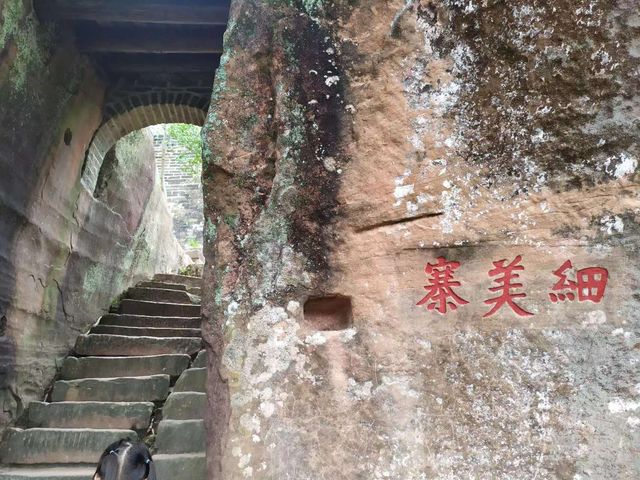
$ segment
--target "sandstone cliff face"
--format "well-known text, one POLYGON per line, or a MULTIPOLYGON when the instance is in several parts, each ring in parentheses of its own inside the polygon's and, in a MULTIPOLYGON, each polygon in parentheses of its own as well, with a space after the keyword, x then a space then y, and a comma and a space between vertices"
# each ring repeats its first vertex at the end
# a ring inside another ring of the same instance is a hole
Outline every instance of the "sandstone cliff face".
POLYGON ((441 0, 415 2, 295 3, 238 0, 234 5, 205 134, 208 149, 204 175, 206 257, 204 315, 208 321, 210 478, 384 479, 469 478, 638 478, 637 447, 640 437, 638 274, 638 200, 640 21, 637 2, 441 0), (435 271, 453 276, 447 304, 430 295, 435 271))
POLYGON ((38 26, 29 14, 28 2, 11 1, 3 3, 0 45, 0 269, 0 435, 5 426, 15 420, 29 401, 40 399, 53 378, 59 360, 67 354, 77 335, 84 332, 97 317, 106 310, 117 295, 133 283, 154 273, 178 269, 183 259, 171 230, 171 222, 162 195, 154 185, 154 169, 151 139, 141 134, 121 141, 115 150, 110 175, 98 197, 81 185, 80 180, 86 149, 100 121, 103 88, 70 45, 55 46, 60 39, 38 26))

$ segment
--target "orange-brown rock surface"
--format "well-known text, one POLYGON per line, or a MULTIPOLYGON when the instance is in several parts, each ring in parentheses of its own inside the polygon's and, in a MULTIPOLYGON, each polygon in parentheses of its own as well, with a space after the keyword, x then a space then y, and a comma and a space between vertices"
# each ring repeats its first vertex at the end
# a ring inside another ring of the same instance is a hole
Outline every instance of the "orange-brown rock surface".
POLYGON ((209 425, 211 478, 301 479, 636 478, 640 417, 638 282, 638 87, 640 24, 636 2, 441 0, 414 2, 303 3, 298 7, 245 0, 235 4, 207 125, 207 164, 205 171, 207 257, 205 315, 209 321, 210 394, 209 425), (450 283, 432 290, 437 259, 450 283), (308 300, 326 296, 325 308, 310 308, 308 300))

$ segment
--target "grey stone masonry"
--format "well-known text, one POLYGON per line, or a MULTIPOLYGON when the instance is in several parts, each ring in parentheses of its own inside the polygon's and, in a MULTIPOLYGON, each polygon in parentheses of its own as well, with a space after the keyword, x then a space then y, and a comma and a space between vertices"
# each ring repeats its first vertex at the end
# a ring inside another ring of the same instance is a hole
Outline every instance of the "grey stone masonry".
POLYGON ((200 245, 197 250, 201 250, 204 220, 203 215, 203 197, 200 176, 185 171, 179 157, 186 152, 186 149, 165 136, 163 126, 156 126, 151 128, 153 134, 156 164, 157 177, 165 193, 170 212, 174 220, 174 232, 178 240, 185 250, 192 250, 196 244, 200 245))

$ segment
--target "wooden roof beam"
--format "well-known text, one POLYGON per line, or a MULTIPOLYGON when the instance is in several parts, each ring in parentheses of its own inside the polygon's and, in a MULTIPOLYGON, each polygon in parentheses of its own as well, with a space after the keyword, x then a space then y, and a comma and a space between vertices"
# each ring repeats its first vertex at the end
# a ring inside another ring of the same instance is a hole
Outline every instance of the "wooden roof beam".
POLYGON ((146 88, 153 90, 161 89, 165 88, 182 89, 186 91, 205 93, 208 99, 213 85, 215 70, 211 72, 192 73, 185 75, 174 72, 156 73, 146 72, 148 73, 120 75, 115 79, 119 89, 125 89, 138 90, 146 88))
POLYGON ((212 0, 207 2, 188 0, 80 0, 34 0, 35 9, 40 19, 46 21, 85 21, 131 23, 177 24, 190 25, 227 25, 229 10, 229 1, 212 0))
POLYGON ((218 28, 210 28, 194 27, 190 28, 152 27, 133 27, 127 28, 117 27, 97 28, 86 27, 76 29, 77 45, 80 50, 87 53, 151 53, 160 54, 183 53, 218 53, 222 53, 223 41, 223 32, 218 28))
POLYGON ((120 54, 105 54, 95 59, 107 70, 114 73, 124 73, 175 72, 188 73, 213 72, 218 67, 220 59, 220 54, 130 54, 128 53, 120 54))

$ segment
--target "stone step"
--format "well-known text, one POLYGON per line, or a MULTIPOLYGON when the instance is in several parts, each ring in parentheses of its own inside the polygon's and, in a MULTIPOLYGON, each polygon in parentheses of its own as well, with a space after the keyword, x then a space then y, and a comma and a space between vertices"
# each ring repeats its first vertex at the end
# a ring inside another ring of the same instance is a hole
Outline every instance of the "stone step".
POLYGON ((140 287, 133 287, 126 291, 126 298, 136 300, 142 300, 156 302, 161 302, 181 304, 192 304, 191 300, 187 292, 170 289, 144 288, 140 287))
POLYGON ((138 436, 135 431, 129 430, 32 428, 26 430, 16 429, 9 429, 0 451, 0 462, 6 464, 47 464, 70 463, 83 463, 96 464, 106 446, 122 438, 137 440, 138 436))
POLYGON ((201 338, 185 337, 154 337, 144 336, 138 337, 115 335, 90 334, 78 336, 74 350, 76 354, 82 356, 142 356, 180 353, 189 355, 193 355, 201 349, 202 342, 201 338))
POLYGON ((120 313, 127 314, 154 316, 185 317, 200 317, 200 305, 192 305, 177 303, 153 302, 140 300, 124 299, 120 303, 120 313))
POLYGON ((118 402, 149 402, 165 400, 169 393, 170 379, 169 375, 154 375, 145 377, 94 378, 75 380, 60 380, 55 382, 51 397, 51 402, 87 401, 118 402))
POLYGON ((70 380, 88 378, 110 378, 125 376, 147 376, 161 374, 177 377, 189 366, 190 356, 185 354, 167 354, 162 355, 127 357, 68 357, 64 360, 61 372, 61 380, 70 380))
POLYGON ((167 480, 171 479, 180 480, 206 480, 206 457, 205 453, 192 453, 188 454, 157 454, 152 457, 156 467, 157 477, 160 480, 167 480))
POLYGON ((193 364, 192 367, 197 368, 205 368, 207 365, 207 353, 205 350, 201 350, 197 355, 196 359, 195 359, 193 364))
POLYGON ((200 329, 177 328, 134 327, 130 327, 106 325, 95 325, 90 331, 91 334, 106 334, 130 336, 172 337, 201 337, 201 333, 200 329))
POLYGON ((91 480, 96 470, 96 465, 75 465, 38 465, 20 466, 0 467, 0 480, 91 480))
POLYGON ((184 371, 175 384, 173 391, 176 392, 205 392, 205 388, 207 379, 207 368, 191 368, 184 371))
POLYGON ((193 288, 188 288, 187 292, 198 297, 202 297, 202 289, 199 287, 191 287, 193 288))
POLYGON ((163 418, 166 420, 188 420, 203 419, 206 406, 206 394, 198 392, 173 392, 168 397, 162 411, 163 418))
POLYGON ((59 402, 55 403, 31 402, 28 409, 28 428, 65 428, 117 429, 136 430, 146 430, 150 423, 150 419, 155 405, 150 402, 59 402))
POLYGON ((140 282, 136 287, 147 288, 153 288, 166 289, 182 291, 186 291, 188 289, 185 285, 173 283, 163 282, 146 281, 148 282, 140 282))
POLYGON ((184 285, 188 288, 197 288, 202 287, 202 279, 198 277, 189 276, 173 274, 156 274, 153 279, 154 282, 167 283, 171 283, 184 285))
POLYGON ((199 316, 195 317, 173 317, 153 316, 106 314, 101 318, 99 324, 104 325, 139 327, 168 328, 200 328, 201 324, 201 319, 199 316))
POLYGON ((205 429, 203 420, 164 420, 159 423, 155 445, 157 452, 162 454, 171 453, 197 453, 205 451, 205 429))

